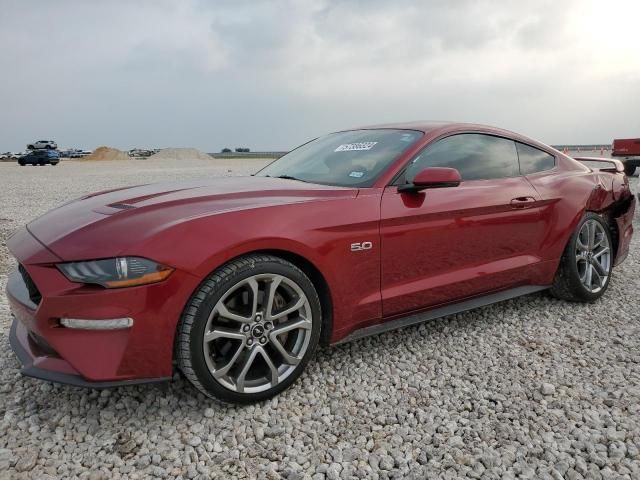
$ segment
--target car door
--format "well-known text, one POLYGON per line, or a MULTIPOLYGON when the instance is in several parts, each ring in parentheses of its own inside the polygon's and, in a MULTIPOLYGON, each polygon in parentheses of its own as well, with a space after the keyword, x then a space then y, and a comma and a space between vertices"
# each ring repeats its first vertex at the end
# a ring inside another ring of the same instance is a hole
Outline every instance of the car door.
POLYGON ((394 186, 386 187, 381 200, 381 280, 383 315, 387 317, 453 302, 477 295, 530 283, 533 272, 530 267, 539 262, 537 248, 545 232, 540 229, 539 196, 529 182, 520 174, 515 143, 509 139, 480 133, 465 133, 446 137, 428 146, 412 160, 394 186), (458 187, 437 188, 411 193, 398 192, 397 183, 411 182, 416 173, 427 167, 452 167, 459 171, 463 180, 458 187))

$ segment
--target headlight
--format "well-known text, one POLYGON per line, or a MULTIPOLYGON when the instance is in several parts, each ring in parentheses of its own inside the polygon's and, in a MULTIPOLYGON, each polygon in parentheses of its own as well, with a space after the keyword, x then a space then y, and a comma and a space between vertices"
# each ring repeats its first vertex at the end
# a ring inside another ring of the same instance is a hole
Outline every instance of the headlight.
POLYGON ((57 264, 58 269, 72 282, 101 285, 106 288, 117 288, 141 285, 159 282, 165 279, 173 272, 173 268, 139 257, 121 257, 109 259, 57 264))

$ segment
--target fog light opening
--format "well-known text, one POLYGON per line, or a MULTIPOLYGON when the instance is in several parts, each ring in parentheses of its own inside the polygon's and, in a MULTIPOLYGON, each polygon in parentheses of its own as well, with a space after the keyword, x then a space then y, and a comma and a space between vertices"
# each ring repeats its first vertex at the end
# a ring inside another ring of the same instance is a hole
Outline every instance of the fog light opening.
POLYGON ((127 317, 125 318, 103 319, 88 319, 66 318, 60 318, 60 324, 65 327, 75 329, 96 330, 111 330, 129 328, 133 326, 133 319, 127 317))

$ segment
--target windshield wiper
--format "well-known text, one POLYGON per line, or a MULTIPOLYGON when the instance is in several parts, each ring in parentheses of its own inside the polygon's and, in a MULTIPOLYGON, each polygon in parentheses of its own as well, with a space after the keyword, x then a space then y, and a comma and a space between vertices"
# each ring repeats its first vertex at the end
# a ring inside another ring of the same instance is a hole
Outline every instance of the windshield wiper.
POLYGON ((294 180, 303 182, 308 183, 307 181, 300 179, 290 175, 281 175, 276 177, 276 178, 283 179, 294 180))

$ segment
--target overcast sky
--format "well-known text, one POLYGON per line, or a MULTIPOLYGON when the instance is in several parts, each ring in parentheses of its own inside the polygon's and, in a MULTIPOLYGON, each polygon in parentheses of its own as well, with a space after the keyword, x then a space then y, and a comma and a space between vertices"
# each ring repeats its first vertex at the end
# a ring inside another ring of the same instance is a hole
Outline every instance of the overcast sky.
POLYGON ((640 136, 640 1, 572 1, 568 0, 492 1, 451 0, 431 1, 357 1, 339 0, 263 1, 148 0, 104 1, 0 0, 0 150, 23 150, 28 141, 53 138, 62 146, 90 148, 108 144, 119 148, 189 146, 212 152, 225 147, 247 146, 255 150, 288 149, 308 139, 335 130, 368 124, 423 119, 481 122, 515 130, 548 143, 608 143, 615 137, 640 136))

